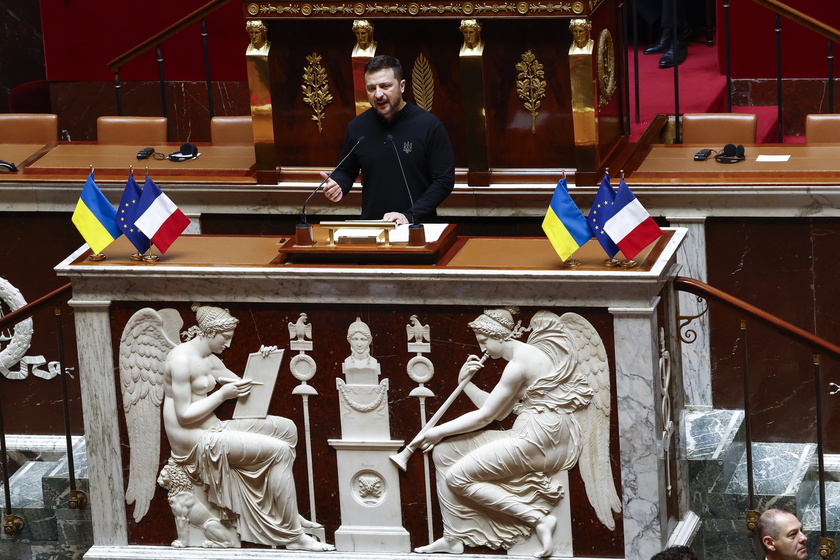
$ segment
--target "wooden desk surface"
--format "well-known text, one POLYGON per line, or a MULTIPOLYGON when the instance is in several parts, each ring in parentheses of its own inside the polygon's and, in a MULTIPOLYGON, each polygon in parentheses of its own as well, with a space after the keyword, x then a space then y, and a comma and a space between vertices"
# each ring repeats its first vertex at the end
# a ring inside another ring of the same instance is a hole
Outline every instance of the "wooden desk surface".
MULTIPOLYGON (((159 160, 152 158, 141 160, 136 159, 137 152, 145 146, 133 145, 101 145, 94 143, 73 142, 60 144, 35 162, 24 169, 24 174, 33 175, 67 174, 87 170, 92 166, 97 175, 126 175, 131 166, 138 173, 148 168, 155 176, 183 176, 207 174, 215 176, 239 177, 252 175, 255 167, 255 155, 253 146, 198 146, 200 156, 194 159, 182 162, 175 162, 167 159, 159 160)), ((166 155, 180 150, 181 144, 167 144, 154 147, 157 151, 166 155)))
POLYGON ((40 151, 46 149, 46 145, 40 144, 8 144, 0 143, 0 160, 2 160, 13 163, 20 168, 26 160, 34 156, 40 151))
POLYGON ((665 182, 706 182, 710 180, 764 182, 780 183, 791 182, 829 182, 836 183, 840 178, 840 145, 765 144, 745 145, 745 160, 737 163, 725 164, 717 162, 712 154, 706 161, 694 161, 693 156, 699 150, 710 146, 685 145, 654 145, 641 164, 630 176, 634 182, 659 179, 665 182), (787 162, 760 162, 755 160, 761 155, 790 155, 787 162))

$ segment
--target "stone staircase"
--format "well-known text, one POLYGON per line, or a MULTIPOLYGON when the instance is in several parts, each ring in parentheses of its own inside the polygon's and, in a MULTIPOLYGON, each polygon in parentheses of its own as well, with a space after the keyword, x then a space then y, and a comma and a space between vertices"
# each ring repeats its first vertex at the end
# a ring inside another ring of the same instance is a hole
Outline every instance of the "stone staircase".
MULTIPOLYGON (((702 519, 701 527, 693 545, 701 558, 720 560, 762 559, 763 555, 751 532, 747 529, 745 519, 748 508, 746 446, 743 410, 689 409, 685 410, 686 443, 689 483, 689 508, 702 519)), ((754 496, 753 508, 760 513, 774 507, 792 511, 802 522, 804 531, 808 537, 809 556, 817 558, 820 535, 820 518, 816 444, 752 442, 754 496)), ((827 536, 838 542, 840 532, 840 479, 826 466, 827 536)))
MULTIPOLYGON (((10 478, 10 491, 13 514, 21 517, 25 521, 21 532, 11 535, 0 533, 0 559, 31 560, 74 560, 81 559, 86 550, 93 544, 93 534, 89 506, 79 509, 69 509, 68 504, 70 492, 68 463, 64 438, 43 438, 34 436, 9 444, 9 457, 21 465, 10 478)), ((73 440, 73 454, 77 489, 88 494, 87 463, 84 438, 78 437, 73 440)), ((5 493, 0 491, 0 507, 3 513, 0 519, 5 521, 5 493)))

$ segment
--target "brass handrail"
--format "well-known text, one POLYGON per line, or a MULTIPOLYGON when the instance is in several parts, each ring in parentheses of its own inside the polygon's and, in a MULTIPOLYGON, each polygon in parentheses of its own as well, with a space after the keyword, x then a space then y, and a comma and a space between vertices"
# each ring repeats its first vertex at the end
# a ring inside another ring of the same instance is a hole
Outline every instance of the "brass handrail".
POLYGON ((834 42, 840 42, 840 31, 777 0, 752 0, 756 3, 811 30, 834 42))
POLYGON ((61 287, 1 317, 0 318, 0 330, 10 325, 16 324, 32 316, 38 310, 48 305, 53 304, 56 300, 61 298, 70 294, 73 286, 69 283, 61 287))
POLYGON ((840 346, 836 345, 776 316, 696 279, 677 276, 674 281, 676 290, 688 292, 692 294, 723 303, 765 323, 781 333, 789 335, 812 346, 819 348, 835 356, 840 358, 840 346))
POLYGON ((167 39, 175 35, 190 25, 198 21, 217 9, 231 1, 229 0, 212 0, 206 4, 165 29, 146 40, 110 62, 108 64, 109 69, 113 72, 120 70, 121 66, 160 44, 167 39))

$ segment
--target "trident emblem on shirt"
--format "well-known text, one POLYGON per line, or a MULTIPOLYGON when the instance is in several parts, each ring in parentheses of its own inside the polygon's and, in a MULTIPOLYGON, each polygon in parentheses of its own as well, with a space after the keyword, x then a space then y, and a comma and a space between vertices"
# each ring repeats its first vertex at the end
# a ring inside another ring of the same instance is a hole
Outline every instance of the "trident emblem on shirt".
POLYGON ((403 152, 407 154, 411 152, 413 146, 411 142, 409 141, 405 141, 403 147, 403 152))

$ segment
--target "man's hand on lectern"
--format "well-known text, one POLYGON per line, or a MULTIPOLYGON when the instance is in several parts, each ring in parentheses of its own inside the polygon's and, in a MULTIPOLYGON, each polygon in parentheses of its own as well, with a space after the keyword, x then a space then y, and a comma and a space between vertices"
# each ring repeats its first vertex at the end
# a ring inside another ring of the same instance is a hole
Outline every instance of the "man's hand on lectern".
POLYGON ((323 191, 327 199, 333 202, 339 202, 343 197, 343 192, 339 184, 331 179, 326 172, 320 172, 320 174, 325 181, 324 189, 323 191))
POLYGON ((405 215, 401 213, 397 212, 388 212, 382 217, 383 221, 390 221, 394 222, 398 225, 403 225, 409 223, 405 215))

